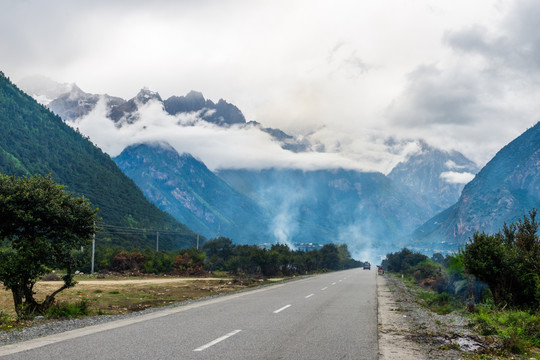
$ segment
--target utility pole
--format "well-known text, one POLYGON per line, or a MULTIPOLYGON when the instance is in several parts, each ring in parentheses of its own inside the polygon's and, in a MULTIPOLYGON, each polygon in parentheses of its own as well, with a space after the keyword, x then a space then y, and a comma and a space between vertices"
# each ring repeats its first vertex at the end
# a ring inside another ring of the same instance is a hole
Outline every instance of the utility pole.
MULTIPOLYGON (((91 268, 91 274, 95 273, 94 272, 95 253, 95 231, 93 235, 92 250, 91 268)), ((95 223, 94 221, 94 225, 95 227, 95 223)))
POLYGON ((197 233, 197 239, 196 248, 198 251, 199 247, 199 233, 197 233))
POLYGON ((156 252, 160 251, 159 250, 159 232, 156 232, 156 252))

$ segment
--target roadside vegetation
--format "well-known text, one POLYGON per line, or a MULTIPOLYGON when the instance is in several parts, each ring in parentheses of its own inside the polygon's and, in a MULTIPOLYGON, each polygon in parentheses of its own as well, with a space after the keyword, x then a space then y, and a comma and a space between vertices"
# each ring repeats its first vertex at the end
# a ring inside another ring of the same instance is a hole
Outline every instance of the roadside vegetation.
MULTIPOLYGON (((255 245, 235 245, 230 238, 220 237, 206 242, 200 249, 192 248, 156 252, 150 249, 125 251, 118 247, 106 248, 99 248, 96 252, 96 266, 100 273, 157 274, 163 274, 203 276, 209 273, 224 272, 239 276, 269 277, 274 276, 290 276, 311 273, 321 271, 334 271, 362 266, 363 262, 353 260, 346 244, 327 244, 317 250, 305 251, 292 250, 286 244, 274 244, 268 249, 261 248, 255 245)), ((85 272, 90 272, 90 263, 80 268, 85 272)))
POLYGON ((424 255, 405 248, 398 252, 388 254, 382 265, 389 272, 400 275, 412 287, 418 298, 420 303, 438 314, 447 314, 455 311, 463 314, 469 318, 471 327, 479 334, 483 336, 487 346, 480 358, 485 359, 515 356, 522 356, 540 358, 540 244, 538 233, 537 211, 533 210, 517 222, 503 227, 502 231, 496 234, 475 233, 463 249, 454 254, 445 256, 437 253, 430 258, 424 255))

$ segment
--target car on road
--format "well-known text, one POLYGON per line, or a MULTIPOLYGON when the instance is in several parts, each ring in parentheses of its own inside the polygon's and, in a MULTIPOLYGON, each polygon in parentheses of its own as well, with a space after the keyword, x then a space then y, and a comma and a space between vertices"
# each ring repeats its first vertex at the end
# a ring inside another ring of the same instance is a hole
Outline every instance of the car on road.
POLYGON ((363 266, 363 269, 366 270, 370 270, 370 264, 369 262, 365 262, 363 266))

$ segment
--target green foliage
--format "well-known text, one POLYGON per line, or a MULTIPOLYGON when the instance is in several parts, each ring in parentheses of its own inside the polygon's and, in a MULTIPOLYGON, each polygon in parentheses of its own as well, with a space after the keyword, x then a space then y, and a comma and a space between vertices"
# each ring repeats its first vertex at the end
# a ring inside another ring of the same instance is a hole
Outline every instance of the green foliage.
POLYGON ((81 197, 75 197, 64 191, 64 187, 56 184, 50 177, 35 176, 27 178, 0 175, 0 280, 6 288, 12 291, 17 315, 22 316, 44 311, 54 302, 54 297, 58 292, 75 285, 73 278, 77 266, 81 246, 89 245, 92 235, 96 231, 95 224, 97 209, 93 209, 88 201, 81 197), (51 269, 65 269, 64 282, 62 287, 46 297, 42 303, 38 303, 34 298, 33 286, 42 276, 49 273, 51 269))
POLYGON ((82 299, 74 303, 70 303, 64 302, 55 304, 48 309, 46 315, 47 318, 52 318, 56 319, 61 318, 75 318, 89 315, 90 311, 89 301, 85 299, 82 299))
POLYGON ((428 260, 428 257, 422 254, 414 252, 404 247, 401 251, 394 253, 387 254, 385 259, 382 264, 385 270, 392 272, 409 272, 413 267, 426 260, 428 260))
POLYGON ((196 235, 173 218, 148 202, 132 180, 125 176, 112 160, 89 140, 67 125, 58 117, 17 88, 4 75, 0 73, 0 172, 5 174, 29 176, 33 174, 50 175, 52 179, 66 186, 69 191, 84 196, 93 204, 99 207, 99 216, 103 218, 102 228, 97 235, 97 242, 110 246, 121 245, 125 248, 134 247, 142 248, 152 247, 155 242, 155 231, 145 232, 130 230, 137 228, 168 230, 160 235, 160 249, 173 249, 191 246, 196 240, 196 235))
POLYGON ((488 235, 484 233, 476 233, 465 247, 463 254, 463 261, 466 271, 480 280, 488 284, 492 294, 495 304, 500 306, 507 305, 523 308, 539 309, 540 300, 540 243, 538 235, 538 224, 536 220, 536 210, 529 212, 529 217, 525 216, 516 223, 504 226, 503 231, 493 235, 488 235))
POLYGON ((100 248, 98 253, 102 253, 98 258, 100 269, 123 272, 136 272, 160 274, 167 273, 182 275, 204 275, 208 271, 225 271, 235 274, 244 275, 281 276, 291 276, 297 274, 304 274, 319 271, 347 269, 360 266, 364 263, 352 259, 346 245, 333 245, 324 247, 319 250, 306 251, 293 251, 285 244, 275 244, 269 249, 263 249, 253 245, 234 245, 230 239, 221 237, 207 241, 201 250, 192 248, 170 251, 162 251, 156 252, 150 249, 146 249, 141 252, 136 250, 131 252, 122 251, 118 248, 100 248))
POLYGON ((540 347, 540 314, 537 312, 533 312, 518 310, 494 310, 488 306, 478 306, 477 311, 471 314, 472 324, 481 335, 498 335, 501 339, 504 350, 518 354, 525 353, 529 348, 540 347))

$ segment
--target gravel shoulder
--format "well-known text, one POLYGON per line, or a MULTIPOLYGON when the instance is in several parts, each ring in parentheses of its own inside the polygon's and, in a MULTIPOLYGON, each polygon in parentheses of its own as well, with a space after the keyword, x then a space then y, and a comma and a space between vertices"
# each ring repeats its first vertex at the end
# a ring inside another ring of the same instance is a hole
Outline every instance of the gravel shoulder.
POLYGON ((470 358, 471 353, 481 347, 480 339, 467 328, 467 320, 457 314, 439 315, 424 308, 417 303, 417 299, 401 280, 389 274, 377 276, 379 347, 379 360, 392 360, 397 359, 401 360, 446 359, 465 359, 470 358))

